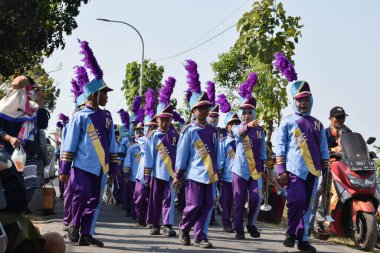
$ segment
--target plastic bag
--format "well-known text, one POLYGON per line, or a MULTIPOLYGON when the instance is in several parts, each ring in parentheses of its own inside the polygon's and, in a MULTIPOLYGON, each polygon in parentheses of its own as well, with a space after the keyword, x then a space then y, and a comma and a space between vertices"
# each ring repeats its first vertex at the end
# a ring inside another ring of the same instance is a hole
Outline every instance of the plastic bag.
POLYGON ((24 169, 25 164, 26 160, 26 154, 24 150, 21 145, 19 147, 15 149, 11 157, 11 159, 13 162, 16 168, 19 172, 22 172, 24 169))

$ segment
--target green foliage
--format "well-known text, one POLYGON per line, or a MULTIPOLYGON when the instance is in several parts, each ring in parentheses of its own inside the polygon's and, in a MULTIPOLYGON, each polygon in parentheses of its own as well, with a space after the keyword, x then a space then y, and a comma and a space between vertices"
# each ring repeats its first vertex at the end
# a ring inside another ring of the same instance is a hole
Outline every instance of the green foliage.
POLYGON ((71 34, 72 30, 76 28, 77 24, 74 18, 79 14, 79 8, 82 3, 86 4, 88 0, 24 0, 8 0, 6 1, 0 1, 0 8, 1 12, 0 19, 0 74, 7 78, 12 75, 23 73, 42 62, 42 57, 51 55, 55 48, 64 48, 65 44, 63 37, 71 34))
MULTIPOLYGON (((26 72, 26 76, 27 75, 34 79, 34 81, 42 86, 42 90, 44 94, 44 107, 51 112, 55 109, 56 101, 60 94, 60 89, 53 85, 55 80, 51 78, 42 67, 41 65, 37 65, 37 66, 30 70, 26 72)), ((3 85, 0 86, 0 100, 5 94, 5 90, 10 87, 10 84, 15 76, 12 76, 7 79, 0 75, 0 81, 3 85)))
POLYGON ((212 67, 215 74, 215 82, 222 86, 223 91, 228 97, 234 108, 237 108, 238 100, 236 93, 238 85, 244 82, 249 72, 253 71, 258 74, 259 80, 254 89, 254 95, 257 100, 257 111, 260 119, 262 119, 267 132, 267 139, 271 140, 271 135, 274 129, 274 123, 278 124, 281 119, 281 109, 285 108, 288 104, 286 90, 287 81, 276 71, 272 65, 275 52, 280 52, 286 56, 292 62, 291 58, 294 54, 295 44, 301 36, 300 30, 303 26, 299 24, 301 17, 296 17, 286 16, 282 2, 276 5, 274 0, 263 0, 254 2, 252 10, 244 14, 238 23, 237 28, 240 32, 240 36, 234 46, 230 48, 229 52, 219 55, 218 61, 212 63, 212 67))
POLYGON ((189 122, 191 121, 190 119, 192 118, 190 118, 192 114, 191 113, 189 105, 185 98, 185 95, 183 99, 183 104, 181 108, 177 109, 177 112, 181 115, 184 120, 189 122))
MULTIPOLYGON (((135 61, 127 64, 126 67, 126 73, 125 80, 123 80, 123 87, 120 89, 124 92, 124 96, 126 100, 126 104, 127 108, 131 108, 132 101, 135 96, 139 95, 140 77, 140 68, 141 64, 139 64, 135 61)), ((159 66, 154 62, 149 62, 149 60, 144 60, 143 77, 142 91, 143 101, 145 96, 144 95, 148 88, 152 88, 155 92, 155 95, 157 95, 158 88, 162 85, 161 83, 163 76, 164 70, 163 66, 159 66)))

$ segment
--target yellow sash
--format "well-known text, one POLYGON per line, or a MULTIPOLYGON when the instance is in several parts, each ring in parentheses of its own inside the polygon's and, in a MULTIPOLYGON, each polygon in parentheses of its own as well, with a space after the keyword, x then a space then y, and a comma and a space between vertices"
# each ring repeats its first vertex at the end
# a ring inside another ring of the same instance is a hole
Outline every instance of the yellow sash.
POLYGON ((310 151, 309 151, 307 143, 305 138, 303 134, 300 129, 301 128, 297 128, 293 133, 294 136, 299 147, 304 160, 310 172, 311 173, 315 176, 319 176, 320 175, 320 171, 316 170, 314 165, 310 151))
POLYGON ((170 157, 166 149, 165 148, 164 144, 161 142, 160 141, 157 145, 157 147, 158 153, 164 164, 168 172, 173 179, 174 179, 174 172, 172 168, 172 162, 170 157))
POLYGON ((138 161, 139 163, 141 158, 140 156, 140 153, 136 153, 135 156, 138 161))
POLYGON ((253 152, 250 141, 248 135, 246 136, 245 136, 243 140, 243 144, 245 152, 247 159, 248 164, 250 171, 250 176, 255 180, 257 180, 261 178, 261 175, 258 171, 257 173, 256 165, 253 152))
POLYGON ((229 152, 228 151, 228 155, 232 161, 233 161, 235 157, 235 153, 233 149, 231 148, 229 152))
POLYGON ((209 175, 209 184, 218 181, 218 175, 216 174, 214 174, 213 166, 211 158, 202 140, 197 140, 199 141, 195 141, 194 145, 205 166, 207 171, 209 175))
POLYGON ((87 130, 93 145, 95 150, 97 154, 102 167, 103 173, 106 174, 109 170, 109 164, 105 164, 105 153, 98 136, 94 126, 93 124, 90 124, 87 130))

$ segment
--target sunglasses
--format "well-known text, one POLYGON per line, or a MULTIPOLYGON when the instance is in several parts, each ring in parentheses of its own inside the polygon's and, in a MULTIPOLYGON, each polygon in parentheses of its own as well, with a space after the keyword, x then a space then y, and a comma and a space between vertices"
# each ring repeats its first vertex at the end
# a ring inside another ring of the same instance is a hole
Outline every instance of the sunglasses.
POLYGON ((334 118, 336 118, 338 120, 344 120, 346 117, 346 115, 337 115, 339 116, 334 116, 334 118))

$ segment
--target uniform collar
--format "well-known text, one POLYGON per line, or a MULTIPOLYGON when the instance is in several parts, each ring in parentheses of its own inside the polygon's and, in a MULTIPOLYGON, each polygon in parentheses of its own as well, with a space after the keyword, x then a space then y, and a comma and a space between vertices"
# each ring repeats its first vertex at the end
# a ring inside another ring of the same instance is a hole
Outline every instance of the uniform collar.
POLYGON ((203 125, 196 121, 195 120, 193 124, 199 127, 204 128, 208 125, 207 121, 206 124, 203 125))

